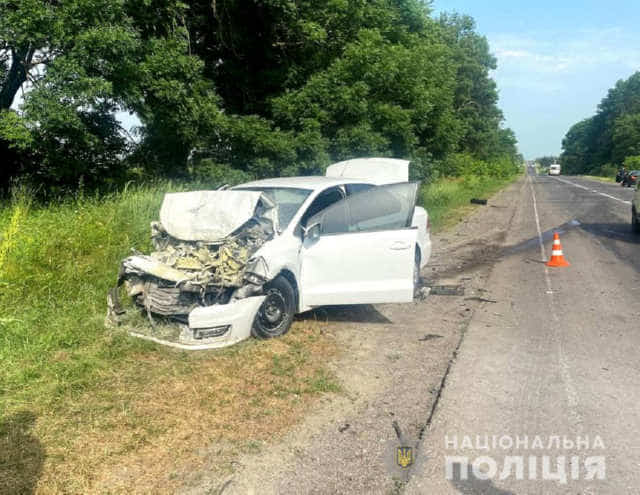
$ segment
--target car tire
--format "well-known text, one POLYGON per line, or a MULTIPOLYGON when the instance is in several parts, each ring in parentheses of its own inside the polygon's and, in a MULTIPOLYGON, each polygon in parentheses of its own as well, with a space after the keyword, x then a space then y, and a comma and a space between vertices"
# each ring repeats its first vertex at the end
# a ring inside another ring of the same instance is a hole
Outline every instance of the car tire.
POLYGON ((638 219, 637 211, 633 210, 632 211, 631 229, 634 234, 640 234, 640 222, 638 219))
POLYGON ((420 253, 419 248, 416 247, 414 261, 413 281, 414 291, 414 298, 417 296, 420 289, 421 278, 420 271, 420 265, 421 257, 420 253))
POLYGON ((255 317, 252 329, 252 333, 255 337, 263 339, 278 337, 287 333, 292 323, 296 307, 296 293, 290 281, 282 275, 278 275, 275 279, 265 285, 264 290, 264 294, 266 298, 260 307, 255 317))

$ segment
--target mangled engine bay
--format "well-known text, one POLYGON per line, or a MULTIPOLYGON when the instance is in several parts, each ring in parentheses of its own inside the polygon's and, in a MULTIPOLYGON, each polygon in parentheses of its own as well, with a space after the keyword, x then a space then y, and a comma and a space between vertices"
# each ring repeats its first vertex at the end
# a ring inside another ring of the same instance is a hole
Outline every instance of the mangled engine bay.
POLYGON ((107 321, 112 324, 126 323, 132 310, 148 319, 148 325, 129 330, 132 335, 183 348, 204 348, 228 345, 248 337, 252 321, 262 301, 262 286, 268 279, 267 268, 262 258, 253 256, 262 245, 272 239, 277 228, 276 210, 272 202, 260 192, 224 190, 166 194, 160 212, 160 221, 151 223, 151 237, 154 250, 150 255, 135 254, 122 261, 116 287, 109 292, 107 321), (122 286, 133 303, 127 312, 118 300, 122 286))

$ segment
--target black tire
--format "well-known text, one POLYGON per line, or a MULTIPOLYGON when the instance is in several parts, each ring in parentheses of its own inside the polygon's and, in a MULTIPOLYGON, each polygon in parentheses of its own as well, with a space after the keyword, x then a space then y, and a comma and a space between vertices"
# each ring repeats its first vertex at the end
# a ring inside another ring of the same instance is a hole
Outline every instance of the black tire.
POLYGON ((265 285, 264 290, 266 298, 255 317, 252 329, 252 333, 255 337, 265 339, 277 337, 281 336, 287 333, 291 326, 296 308, 296 296, 295 291, 288 279, 282 275, 278 275, 274 280, 265 285))
POLYGON ((640 222, 638 219, 637 211, 633 210, 632 211, 631 229, 634 234, 640 234, 640 222))

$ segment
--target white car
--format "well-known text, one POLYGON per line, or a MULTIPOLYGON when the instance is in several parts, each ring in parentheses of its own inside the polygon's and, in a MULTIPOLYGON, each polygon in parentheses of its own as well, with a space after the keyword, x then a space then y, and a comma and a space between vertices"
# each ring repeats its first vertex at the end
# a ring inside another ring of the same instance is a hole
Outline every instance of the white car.
POLYGON ((549 168, 549 175, 560 175, 561 169, 561 168, 560 164, 551 164, 549 168))
MULTIPOLYGON (((427 211, 415 206, 418 185, 408 181, 408 161, 386 159, 358 159, 332 165, 323 176, 273 178, 246 183, 227 190, 168 194, 160 213, 161 224, 152 225, 157 252, 149 256, 132 256, 123 261, 119 282, 153 323, 159 317, 172 320, 180 325, 180 333, 171 339, 159 334, 130 331, 134 335, 181 348, 200 349, 228 346, 254 335, 263 338, 280 336, 287 332, 295 314, 320 306, 412 302, 421 267, 427 263, 431 253, 427 211)), ((112 321, 124 313, 113 290, 110 294, 109 304, 112 321)))

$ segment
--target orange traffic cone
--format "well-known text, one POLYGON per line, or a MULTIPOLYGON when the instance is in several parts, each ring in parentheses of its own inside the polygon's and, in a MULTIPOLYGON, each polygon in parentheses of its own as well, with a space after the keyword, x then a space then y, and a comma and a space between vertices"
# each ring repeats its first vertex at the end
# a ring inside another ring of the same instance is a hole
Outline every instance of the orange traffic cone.
POLYGON ((562 247, 560 241, 559 234, 554 232, 554 237, 552 249, 552 254, 550 260, 546 264, 547 266, 552 267, 566 267, 571 265, 566 261, 563 255, 562 247))

